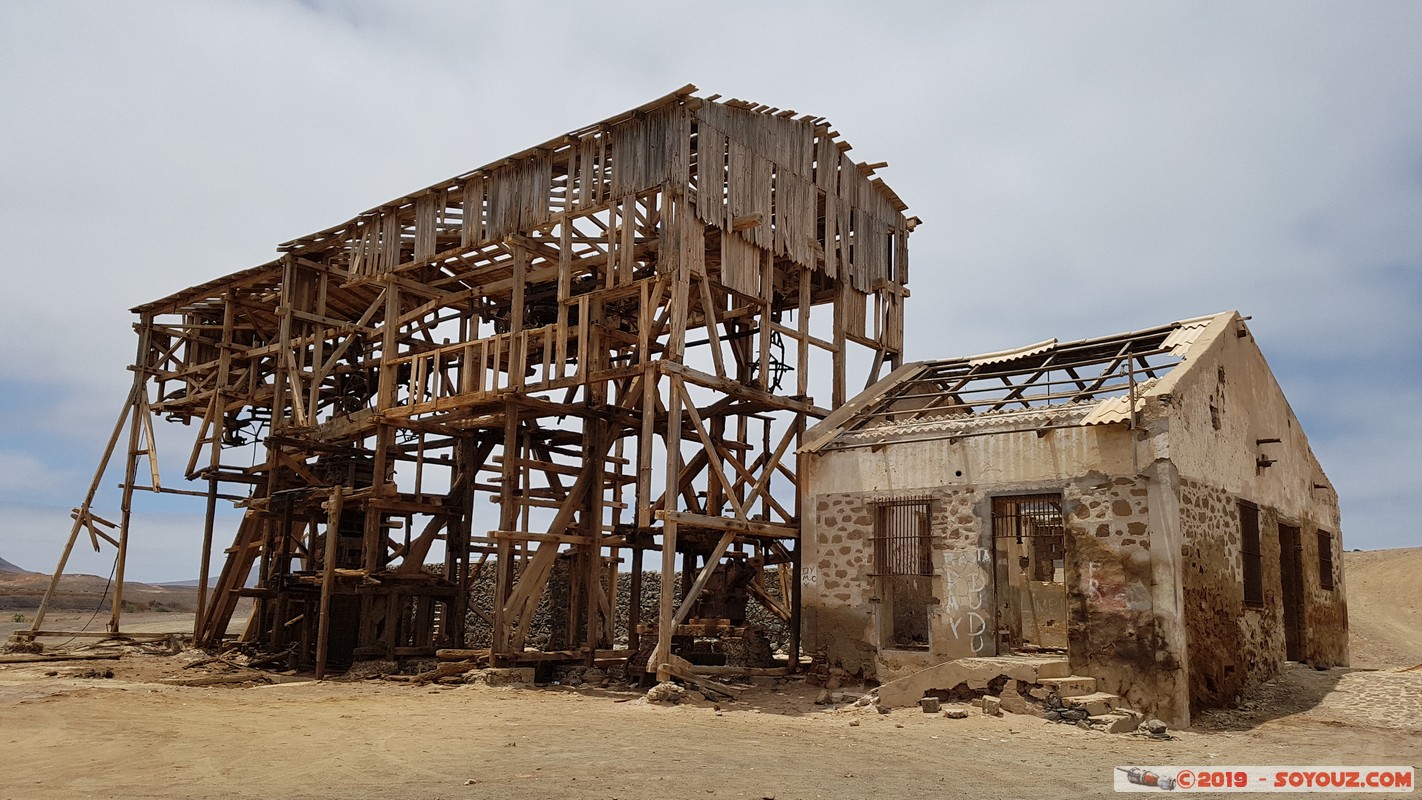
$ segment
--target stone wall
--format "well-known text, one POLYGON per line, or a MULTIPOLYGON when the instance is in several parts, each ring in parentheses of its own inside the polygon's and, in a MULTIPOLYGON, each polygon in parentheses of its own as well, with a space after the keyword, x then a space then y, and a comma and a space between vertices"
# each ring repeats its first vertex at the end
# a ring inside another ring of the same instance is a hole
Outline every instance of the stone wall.
POLYGON ((1301 660, 1330 665, 1347 664, 1347 624, 1337 535, 1333 533, 1335 588, 1323 590, 1318 571, 1317 522, 1290 517, 1267 505, 1258 508, 1263 604, 1257 607, 1245 604, 1239 498, 1220 488, 1195 479, 1181 478, 1179 486, 1184 563, 1185 622, 1189 644, 1191 703, 1194 710, 1227 704, 1249 686, 1277 675, 1287 658, 1280 560, 1280 523, 1299 527, 1302 547, 1303 614, 1301 660))
POLYGON ((806 651, 824 656, 831 665, 887 679, 949 659, 996 653, 991 627, 991 566, 983 524, 975 509, 984 496, 970 487, 940 487, 911 494, 929 498, 934 573, 928 615, 930 646, 926 652, 879 647, 884 638, 879 629, 880 582, 872 573, 873 503, 903 495, 889 492, 849 493, 815 497, 814 520, 806 550, 803 596, 806 651))
MULTIPOLYGON (((1172 570, 1157 563, 1167 556, 1164 530, 1152 530, 1148 477, 1096 477, 1073 481, 1064 490, 1064 510, 1068 523, 1067 565, 1069 621, 1069 656, 1074 673, 1096 677, 1099 689, 1123 696, 1132 707, 1177 725, 1187 718, 1187 681, 1170 576, 1172 570)), ((1158 516, 1170 518, 1170 509, 1157 509, 1158 516)))
POLYGON ((1264 607, 1246 607, 1244 601, 1239 499, 1223 490, 1194 479, 1182 478, 1179 483, 1183 549, 1184 618, 1189 645, 1191 707, 1195 711, 1228 703, 1249 685, 1276 675, 1284 659, 1282 604, 1279 594, 1279 558, 1277 521, 1261 510, 1259 523, 1264 607))
POLYGON ((947 660, 997 654, 991 514, 993 495, 1061 491, 1067 523, 1065 575, 1069 650, 1074 671, 1098 678, 1101 688, 1123 696, 1135 707, 1175 723, 1188 719, 1185 670, 1171 564, 1162 567, 1154 557, 1158 535, 1150 527, 1148 478, 1095 476, 1051 484, 928 487, 904 493, 870 492, 828 494, 814 497, 806 551, 804 602, 806 651, 824 657, 830 664, 888 681, 947 660), (930 497, 933 556, 932 598, 928 610, 930 641, 927 651, 885 647, 879 579, 872 574, 873 503, 907 494, 930 497))

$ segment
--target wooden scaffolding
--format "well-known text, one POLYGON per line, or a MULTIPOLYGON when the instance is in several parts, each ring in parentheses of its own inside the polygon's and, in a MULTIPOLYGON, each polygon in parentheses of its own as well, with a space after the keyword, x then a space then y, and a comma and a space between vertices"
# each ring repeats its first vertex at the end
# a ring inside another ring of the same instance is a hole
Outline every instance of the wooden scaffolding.
MULTIPOLYGON (((99 530, 89 496, 78 510, 64 558, 83 529, 117 545, 120 593, 133 491, 162 491, 152 451, 154 416, 193 425, 197 433, 184 477, 206 483, 207 511, 196 639, 209 647, 223 639, 239 597, 255 598, 244 639, 272 650, 288 649, 319 671, 361 658, 424 655, 465 645, 466 615, 482 616, 493 632, 486 657, 495 665, 630 658, 641 650, 647 669, 664 678, 685 669, 677 643, 734 629, 737 619, 723 596, 731 585, 789 623, 791 665, 798 659, 800 498, 795 453, 806 425, 845 402, 851 367, 867 365, 869 383, 901 361, 908 235, 916 222, 895 195, 822 119, 736 100, 697 97, 688 88, 371 210, 336 227, 284 244, 278 259, 138 307, 136 377, 108 453, 130 426, 122 514, 114 537, 99 530), (245 510, 212 593, 206 592, 218 501, 234 499, 245 510), (559 647, 530 648, 530 626, 556 572, 559 576, 559 647), (660 614, 641 619, 644 554, 660 552, 660 614), (491 586, 492 597, 470 599, 474 586, 491 586), (622 580, 630 581, 631 602, 618 602, 622 580), (256 464, 231 463, 257 447, 256 464), (442 570, 426 564, 442 548, 442 570)), ((120 594, 110 629, 119 634, 120 594)))

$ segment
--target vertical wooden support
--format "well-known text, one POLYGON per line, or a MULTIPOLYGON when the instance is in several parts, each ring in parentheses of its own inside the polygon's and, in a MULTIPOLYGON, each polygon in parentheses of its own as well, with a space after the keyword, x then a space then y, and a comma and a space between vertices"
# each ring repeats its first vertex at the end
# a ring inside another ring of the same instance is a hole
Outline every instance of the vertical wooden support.
MULTIPOLYGON (((497 554, 491 656, 492 666, 500 666, 511 643, 510 619, 507 606, 511 592, 514 574, 514 547, 510 538, 501 536, 497 541, 497 554)), ((499 531, 515 530, 518 511, 516 482, 519 474, 517 466, 521 453, 519 434, 519 408, 514 402, 507 402, 505 408, 502 453, 500 516, 499 531)))
POLYGON ((339 533, 343 508, 343 487, 337 486, 332 489, 327 505, 327 524, 322 581, 321 588, 315 663, 315 680, 324 680, 329 649, 330 613, 337 557, 339 533))
POLYGON ((645 530, 652 525, 651 512, 653 504, 652 487, 652 455, 656 426, 659 374, 658 364, 654 361, 648 361, 643 365, 642 378, 643 397, 641 403, 641 434, 638 439, 638 465, 636 491, 636 523, 639 530, 645 530))
MULTIPOLYGON (((636 653, 640 650, 640 634, 637 629, 641 622, 641 609, 643 586, 643 572, 642 559, 645 551, 642 547, 635 545, 629 550, 631 554, 628 619, 628 646, 631 652, 636 653)), ((640 534, 633 534, 638 538, 634 541, 640 541, 640 534)))
MULTIPOLYGON (((215 474, 209 472, 202 545, 200 558, 197 602, 194 620, 194 638, 200 638, 206 616, 208 587, 217 498, 218 480, 215 474)), ((219 448, 218 439, 214 443, 214 448, 219 448)))
POLYGON ((835 294, 833 316, 833 331, 832 408, 838 408, 846 402, 845 390, 846 384, 846 367, 845 363, 847 339, 845 333, 848 322, 847 302, 850 289, 846 279, 835 294))
MULTIPOLYGON (((668 680, 671 674, 662 665, 669 662, 672 642, 676 577, 676 551, 677 523, 672 518, 663 521, 661 573, 660 577, 661 587, 659 602, 658 644, 654 659, 648 663, 649 670, 655 667, 659 681, 668 680)), ((666 377, 669 387, 667 409, 666 438, 667 460, 664 502, 666 511, 677 511, 681 466, 681 376, 673 374, 666 377)))
POLYGON ((677 522, 669 520, 664 522, 662 546, 658 632, 658 644, 653 657, 648 664, 648 671, 655 669, 658 681, 670 680, 671 674, 666 665, 670 662, 671 647, 674 630, 673 626, 676 576, 677 522))
MULTIPOLYGON (((140 379, 132 396, 133 404, 130 419, 128 454, 122 493, 118 551, 114 575, 114 593, 112 601, 112 613, 108 630, 115 635, 120 634, 127 551, 131 519, 132 498, 136 476, 139 437, 146 421, 140 418, 146 413, 144 382, 140 379)), ((136 364, 141 365, 145 362, 152 329, 152 317, 144 314, 139 325, 139 343, 136 364)), ((156 459, 155 444, 149 439, 149 460, 156 459)))

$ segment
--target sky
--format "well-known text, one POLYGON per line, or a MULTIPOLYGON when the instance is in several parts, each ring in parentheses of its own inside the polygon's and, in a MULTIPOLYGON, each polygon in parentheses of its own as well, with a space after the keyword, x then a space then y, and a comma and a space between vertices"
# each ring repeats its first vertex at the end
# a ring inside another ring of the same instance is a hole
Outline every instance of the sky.
MULTIPOLYGON (((1229 309, 1243 312, 1341 498, 1345 548, 1422 546, 1422 235, 1422 3, 973 2, 633 3, 270 0, 85 2, 0 0, 0 532, 0 556, 30 570, 51 571, 126 393, 135 340, 129 307, 273 258, 276 244, 341 222, 368 208, 693 83, 702 90, 828 117, 865 162, 889 161, 880 173, 924 223, 912 236, 907 358, 947 357, 1119 332, 1229 309)), ((128 577, 145 581, 188 580, 196 574, 203 502, 138 497, 128 577)), ((193 428, 159 432, 166 485, 177 485, 193 428)), ((113 555, 82 546, 70 570, 107 575, 113 555)), ((94 512, 116 520, 120 472, 109 473, 94 512)))

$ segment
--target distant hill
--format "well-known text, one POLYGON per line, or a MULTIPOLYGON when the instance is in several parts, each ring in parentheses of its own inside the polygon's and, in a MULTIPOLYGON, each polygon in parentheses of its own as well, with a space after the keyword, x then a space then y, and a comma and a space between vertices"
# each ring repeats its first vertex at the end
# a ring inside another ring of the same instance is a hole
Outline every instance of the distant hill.
POLYGON ((30 574, 28 570, 23 569, 12 563, 0 558, 0 573, 9 573, 30 574))
POLYGON ((1399 548, 1384 550, 1345 552, 1344 557, 1344 584, 1346 589, 1350 627, 1351 666, 1378 668, 1422 665, 1422 595, 1415 591, 1416 576, 1422 571, 1422 548, 1399 548))
MULTIPOLYGON (((109 608, 114 588, 109 578, 84 574, 69 574, 62 577, 51 607, 57 609, 80 609, 109 608)), ((48 575, 26 571, 4 562, 7 569, 0 569, 0 609, 30 610, 38 606, 51 580, 48 575)), ((136 582, 127 582, 124 595, 125 607, 135 610, 162 610, 191 611, 196 602, 196 587, 158 586, 136 582)))

